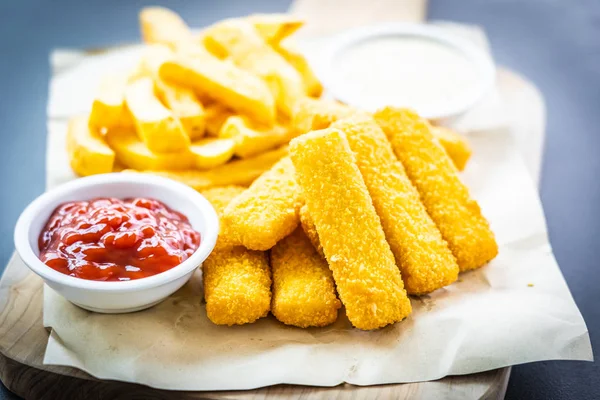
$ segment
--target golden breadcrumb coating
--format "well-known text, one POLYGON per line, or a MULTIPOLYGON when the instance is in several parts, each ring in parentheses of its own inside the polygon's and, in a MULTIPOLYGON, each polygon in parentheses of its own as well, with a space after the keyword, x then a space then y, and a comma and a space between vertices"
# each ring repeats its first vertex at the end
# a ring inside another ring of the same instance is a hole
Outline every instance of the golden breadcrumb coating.
POLYGON ((333 278, 325 259, 319 255, 301 228, 297 228, 293 233, 277 243, 271 250, 271 265, 273 277, 273 291, 271 311, 276 318, 285 324, 297 326, 302 328, 326 326, 336 321, 341 304, 336 295, 333 278))
POLYGON ((360 116, 336 121, 331 127, 344 132, 371 197, 376 211, 380 218, 382 226, 401 273, 408 294, 424 294, 450 284, 457 279, 459 270, 457 263, 435 224, 420 201, 419 194, 406 175, 401 163, 397 159, 388 140, 373 118, 360 116))
POLYGON ((410 314, 411 306, 395 261, 366 187, 344 134, 335 128, 306 133, 290 142, 290 154, 296 170, 296 177, 302 189, 302 193, 315 224, 326 258, 333 273, 340 298, 345 307, 348 318, 355 327, 366 330, 379 328, 401 320, 410 314))
POLYGON ((324 129, 337 120, 357 114, 361 112, 351 107, 332 100, 318 99, 308 97, 304 97, 296 102, 293 108, 291 126, 300 134, 315 130, 324 129))
MULTIPOLYGON (((266 253, 258 251, 252 251, 240 246, 236 247, 227 246, 228 240, 224 233, 223 225, 215 248, 202 265, 203 271, 204 294, 206 303, 207 316, 214 323, 220 325, 230 325, 251 323, 267 315, 270 309, 271 295, 271 275, 266 253)), ((246 188, 235 186, 209 189, 201 192, 213 206, 220 216, 231 200, 242 193, 246 188)))
POLYGON ((301 203, 301 191, 295 180, 293 164, 288 156, 278 162, 268 171, 262 175, 242 194, 234 199, 226 208, 223 214, 222 222, 227 225, 228 231, 234 243, 253 250, 267 250, 273 247, 277 242, 293 232, 299 223, 299 210, 301 203))
POLYGON ((300 209, 299 214, 300 218, 301 226, 304 232, 316 250, 320 255, 324 257, 323 250, 319 239, 317 230, 313 220, 308 210, 308 208, 305 203, 300 209))
POLYGON ((472 152, 467 138, 448 128, 437 126, 431 126, 431 132, 444 149, 458 170, 462 172, 471 156, 472 152))
POLYGON ((461 271, 477 268, 487 263, 497 255, 498 247, 488 222, 482 215, 478 203, 472 199, 467 188, 459 179, 456 168, 446 153, 435 141, 427 122, 410 110, 389 107, 375 113, 375 118, 390 140, 395 153, 404 166, 407 174, 419 192, 422 202, 448 244, 457 261, 461 271))

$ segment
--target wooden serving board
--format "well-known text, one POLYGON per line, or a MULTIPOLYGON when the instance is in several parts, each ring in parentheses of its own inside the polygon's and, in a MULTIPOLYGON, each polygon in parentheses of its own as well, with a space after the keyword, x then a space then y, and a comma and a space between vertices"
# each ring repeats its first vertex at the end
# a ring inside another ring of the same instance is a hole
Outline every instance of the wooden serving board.
POLYGON ((26 399, 183 399, 258 399, 269 398, 302 399, 310 397, 316 399, 407 399, 411 398, 499 399, 503 399, 511 368, 500 369, 472 375, 447 377, 438 381, 361 387, 347 384, 330 387, 315 387, 291 385, 280 385, 245 391, 199 392, 184 392, 157 390, 146 386, 115 381, 99 380, 77 369, 43 364, 44 353, 49 334, 42 324, 43 283, 41 279, 30 272, 21 261, 15 262, 11 261, 0 281, 0 378, 9 390, 26 399))

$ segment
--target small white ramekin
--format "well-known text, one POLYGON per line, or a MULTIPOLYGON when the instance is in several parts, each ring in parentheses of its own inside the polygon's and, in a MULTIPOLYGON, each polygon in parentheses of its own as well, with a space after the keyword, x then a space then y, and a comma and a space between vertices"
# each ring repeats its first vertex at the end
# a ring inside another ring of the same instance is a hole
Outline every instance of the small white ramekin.
POLYGON ((87 310, 105 313, 122 313, 140 310, 153 306, 166 298, 185 284, 214 248, 219 230, 218 216, 212 206, 201 194, 189 187, 170 179, 149 175, 133 173, 110 173, 82 178, 69 182, 43 194, 33 201, 22 213, 17 222, 14 233, 14 240, 17 252, 26 265, 44 280, 46 284, 71 302, 87 310), (176 267, 156 275, 131 281, 109 282, 86 280, 66 275, 47 266, 39 259, 38 238, 48 219, 57 206, 66 202, 88 200, 101 197, 127 198, 132 197, 145 197, 159 200, 173 209, 182 213, 188 218, 193 228, 201 234, 201 246, 185 261, 176 267))
POLYGON ((439 27, 426 24, 396 23, 388 23, 351 29, 327 39, 319 52, 311 57, 318 76, 323 83, 327 95, 344 103, 372 112, 384 106, 408 106, 395 104, 376 104, 372 103, 353 91, 352 86, 339 77, 339 72, 335 67, 336 61, 343 53, 357 44, 383 37, 416 38, 437 43, 450 49, 466 57, 477 72, 477 76, 473 77, 477 85, 476 90, 462 94, 452 101, 442 105, 429 105, 415 109, 422 117, 433 120, 451 120, 460 116, 470 109, 484 97, 493 87, 495 79, 495 67, 493 61, 486 53, 470 42, 452 34, 439 27))

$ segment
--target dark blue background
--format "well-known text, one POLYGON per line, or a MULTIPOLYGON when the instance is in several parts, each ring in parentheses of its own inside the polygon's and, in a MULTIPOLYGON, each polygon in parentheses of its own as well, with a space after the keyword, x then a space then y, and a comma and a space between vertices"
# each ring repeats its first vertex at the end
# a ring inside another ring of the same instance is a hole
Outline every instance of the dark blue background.
MULTIPOLYGON (((596 179, 600 169, 600 78, 600 0, 430 0, 429 17, 482 25, 487 31, 497 62, 523 74, 541 88, 547 103, 548 123, 541 192, 555 254, 575 299, 587 322, 594 346, 600 347, 600 267, 598 263, 598 248, 600 244, 600 188, 596 179)), ((4 0, 0 7, 0 271, 13 251, 12 232, 18 214, 30 201, 44 190, 45 113, 50 75, 48 57, 52 48, 65 47, 87 48, 138 40, 137 14, 140 7, 158 3, 144 1, 4 0)), ((587 399, 600 397, 600 369, 597 363, 563 362, 537 363, 514 367, 507 393, 508 399, 587 399)), ((222 18, 254 12, 273 12, 287 10, 290 1, 158 1, 181 13, 191 26, 202 26, 222 18)), ((13 397, 0 385, 0 399, 13 397)))

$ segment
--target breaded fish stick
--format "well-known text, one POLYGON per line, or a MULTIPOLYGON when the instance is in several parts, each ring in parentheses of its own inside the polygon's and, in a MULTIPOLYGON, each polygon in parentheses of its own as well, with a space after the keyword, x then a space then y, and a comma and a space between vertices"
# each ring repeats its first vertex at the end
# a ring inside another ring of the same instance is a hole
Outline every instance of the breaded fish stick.
POLYGON ((273 165, 283 157, 287 155, 287 147, 281 147, 254 157, 230 162, 206 171, 193 170, 179 171, 159 170, 161 171, 141 171, 144 173, 148 173, 173 179, 188 185, 197 190, 203 190, 214 187, 232 185, 240 185, 244 186, 249 185, 257 178, 266 171, 270 169, 273 165))
MULTIPOLYGON (((266 253, 248 250, 242 247, 231 247, 222 245, 227 241, 221 230, 215 249, 203 263, 203 279, 207 316, 214 323, 220 325, 237 325, 251 323, 268 314, 271 300, 271 278, 266 253)), ((203 194, 211 203, 219 215, 230 200, 244 191, 241 187, 207 189, 203 194)))
POLYGON ((344 132, 356 159, 357 164, 365 182, 389 244, 401 273, 408 294, 424 294, 450 284, 457 279, 459 270, 457 263, 435 224, 420 201, 419 194, 407 176, 402 165, 397 159, 388 140, 373 118, 360 116, 352 118, 339 120, 330 126, 344 132))
POLYGON ((336 321, 341 304, 336 295, 333 278, 325 259, 319 255, 301 228, 297 228, 293 233, 276 244, 271 251, 271 265, 273 277, 272 312, 277 319, 285 324, 297 326, 302 328, 326 326, 336 321))
POLYGON ((345 307, 348 318, 355 327, 367 330, 379 328, 401 320, 411 313, 411 304, 404 288, 399 269, 395 266, 395 261, 366 187, 344 134, 338 130, 328 129, 307 133, 291 141, 290 152, 297 178, 310 213, 315 223, 324 252, 335 280, 340 298, 345 307))
POLYGON ((316 250, 320 255, 324 257, 323 249, 319 239, 317 230, 313 220, 309 212, 306 203, 300 209, 299 213, 301 226, 304 232, 316 250))
POLYGON ((456 169, 443 149, 437 145, 426 121, 410 110, 388 107, 375 113, 375 118, 390 140, 395 153, 404 166, 407 174, 419 192, 422 202, 448 244, 457 261, 461 271, 477 268, 487 263, 497 255, 498 247, 488 222, 482 215, 478 203, 471 198, 467 187, 459 180, 456 169))
POLYGON ((267 250, 271 248, 279 241, 295 230, 299 223, 300 189, 296 182, 294 175, 294 169, 290 159, 285 157, 257 179, 245 192, 235 198, 225 209, 222 220, 224 224, 228 225, 233 242, 253 250, 267 250))
POLYGON ((431 131, 433 135, 444 149, 453 162, 459 171, 463 171, 472 153, 468 140, 463 136, 447 128, 439 126, 432 126, 431 131))

